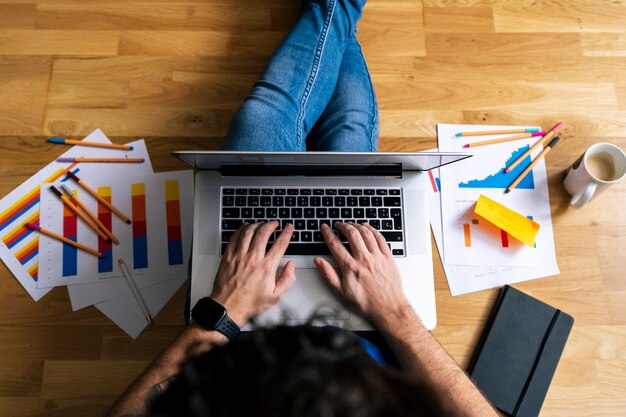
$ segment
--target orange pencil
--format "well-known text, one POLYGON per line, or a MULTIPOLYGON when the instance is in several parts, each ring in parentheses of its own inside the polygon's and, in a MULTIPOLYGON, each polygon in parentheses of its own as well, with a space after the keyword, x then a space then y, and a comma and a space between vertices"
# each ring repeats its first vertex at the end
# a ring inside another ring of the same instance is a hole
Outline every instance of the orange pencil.
POLYGON ((65 144, 70 145, 83 146, 103 148, 130 151, 134 149, 134 147, 129 145, 121 145, 108 143, 90 142, 52 137, 48 139, 49 142, 57 144, 65 144))
POLYGON ((76 195, 67 185, 63 184, 62 188, 65 192, 76 205, 98 226, 100 230, 106 234, 109 240, 116 244, 119 244, 119 241, 115 235, 105 226, 101 222, 97 217, 76 195))
POLYGON ((111 211, 117 215, 120 219, 128 224, 131 224, 131 220, 109 202, 99 195, 92 189, 82 180, 73 173, 69 171, 66 174, 80 185, 90 194, 111 211))
POLYGON ((143 163, 145 158, 100 158, 78 157, 73 158, 67 157, 63 157, 56 160, 58 162, 79 162, 102 163, 143 163))
POLYGON ((513 136, 504 137, 504 138, 490 140, 471 143, 464 145, 464 148, 467 148, 480 146, 499 143, 515 140, 533 137, 538 136, 543 136, 547 133, 544 130, 539 132, 527 133, 519 135, 513 136))
POLYGON ((105 257, 102 253, 83 245, 73 241, 60 235, 54 233, 45 229, 44 229, 37 225, 29 222, 24 225, 29 228, 40 232, 46 235, 64 242, 70 245, 87 252, 98 257, 105 257))
POLYGON ((554 147, 560 138, 556 136, 541 152, 529 165, 513 182, 513 183, 506 188, 505 193, 508 193, 516 187, 525 177, 540 160, 554 147))
POLYGON ((564 126, 563 122, 560 122, 552 128, 543 138, 538 141, 531 147, 513 162, 512 164, 505 168, 505 173, 509 172, 529 155, 538 147, 544 144, 554 137, 559 130, 564 126))
POLYGON ((531 133, 540 131, 542 129, 535 127, 531 128, 518 128, 508 129, 489 131, 465 132, 459 132, 454 135, 458 137, 465 136, 475 136, 494 135, 498 134, 521 133, 531 133))
POLYGON ((99 227, 95 224, 82 212, 72 203, 70 199, 54 186, 50 186, 50 190, 62 200, 64 204, 78 216, 91 228, 104 240, 109 241, 110 239, 104 232, 99 229, 99 227))

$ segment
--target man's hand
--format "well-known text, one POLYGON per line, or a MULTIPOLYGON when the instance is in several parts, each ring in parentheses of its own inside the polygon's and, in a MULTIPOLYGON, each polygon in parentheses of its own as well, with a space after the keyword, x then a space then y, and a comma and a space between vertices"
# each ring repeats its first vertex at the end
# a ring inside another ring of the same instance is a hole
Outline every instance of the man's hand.
POLYGON ((226 307, 229 315, 240 327, 252 317, 265 311, 278 302, 282 295, 296 282, 295 267, 292 261, 287 263, 279 277, 276 278, 277 269, 290 241, 293 230, 292 224, 286 225, 268 252, 266 254, 266 248, 269 238, 279 225, 277 221, 243 224, 233 235, 226 248, 217 273, 211 297, 226 307))
POLYGON ((340 269, 340 274, 325 260, 321 258, 315 258, 314 262, 325 279, 346 301, 375 323, 386 316, 399 312, 409 305, 403 291, 400 274, 386 241, 382 234, 369 224, 341 223, 335 223, 335 228, 345 236, 350 244, 351 254, 344 246, 328 225, 322 225, 322 233, 327 244, 340 269))

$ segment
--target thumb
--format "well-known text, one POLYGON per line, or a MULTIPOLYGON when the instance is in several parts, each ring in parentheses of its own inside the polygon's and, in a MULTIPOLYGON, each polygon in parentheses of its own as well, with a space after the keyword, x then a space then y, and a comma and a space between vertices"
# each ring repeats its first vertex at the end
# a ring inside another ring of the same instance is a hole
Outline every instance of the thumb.
POLYGON ((321 258, 315 258, 314 262, 318 270, 332 288, 333 288, 337 291, 341 291, 341 280, 335 269, 325 260, 321 258))
POLYGON ((285 266, 282 272, 278 278, 277 277, 274 293, 279 299, 295 284, 296 279, 295 270, 295 266, 293 262, 289 261, 285 266))

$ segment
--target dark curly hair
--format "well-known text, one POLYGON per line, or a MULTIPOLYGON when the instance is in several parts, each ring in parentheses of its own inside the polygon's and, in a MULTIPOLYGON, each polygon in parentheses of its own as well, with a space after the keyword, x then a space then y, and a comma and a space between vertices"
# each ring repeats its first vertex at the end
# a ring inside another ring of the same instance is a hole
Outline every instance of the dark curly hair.
POLYGON ((235 416, 274 417, 309 417, 440 416, 448 415, 430 387, 422 381, 410 378, 398 370, 383 367, 368 355, 359 339, 352 333, 335 328, 306 326, 283 326, 256 330, 248 335, 189 359, 164 393, 154 399, 149 408, 148 416, 227 417, 235 416))

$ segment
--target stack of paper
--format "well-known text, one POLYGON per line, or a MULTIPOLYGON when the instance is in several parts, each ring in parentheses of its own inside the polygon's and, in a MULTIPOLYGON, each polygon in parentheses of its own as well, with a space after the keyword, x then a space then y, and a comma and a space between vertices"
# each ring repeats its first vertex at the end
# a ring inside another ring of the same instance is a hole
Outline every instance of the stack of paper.
MULTIPOLYGON (((504 168, 530 147, 538 138, 531 138, 466 149, 465 144, 474 140, 485 140, 481 136, 476 139, 456 136, 456 132, 469 132, 516 128, 511 126, 439 125, 438 127, 438 138, 439 152, 472 153, 473 157, 429 172, 430 179, 431 225, 452 295, 457 295, 526 280, 558 274, 550 210, 545 160, 540 161, 527 177, 511 193, 505 194, 504 190, 530 162, 530 157, 525 159, 512 173, 504 174, 504 168), (475 205, 481 194, 533 220, 540 225, 534 245, 529 247, 474 213, 475 205)), ((538 149, 530 156, 534 158, 542 149, 538 149)), ((488 137, 498 138, 506 135, 488 137)))
MULTIPOLYGON (((155 316, 186 280, 191 246, 193 198, 193 174, 191 170, 154 174, 143 139, 130 143, 134 150, 124 151, 77 146, 70 148, 62 157, 131 157, 144 158, 146 162, 139 164, 86 163, 51 163, 0 201, 0 257, 35 301, 55 287, 67 286, 74 311, 93 304, 134 339, 149 324, 121 271, 117 260, 122 259, 129 268, 151 315, 155 316), (104 225, 109 225, 120 244, 108 243, 97 236, 95 232, 67 208, 50 190, 52 184, 66 184, 98 218, 104 225), (28 221, 104 253, 104 257, 99 258, 24 227, 28 221), (107 209, 73 180, 64 174, 70 170, 92 189, 132 220, 129 225, 107 209)), ((109 139, 97 129, 85 141, 110 143, 109 139)))

